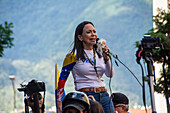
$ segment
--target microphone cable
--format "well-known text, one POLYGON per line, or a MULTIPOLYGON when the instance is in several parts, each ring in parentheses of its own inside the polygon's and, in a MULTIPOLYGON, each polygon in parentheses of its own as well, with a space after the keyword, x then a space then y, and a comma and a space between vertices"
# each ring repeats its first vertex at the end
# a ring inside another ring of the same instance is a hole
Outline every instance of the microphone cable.
POLYGON ((118 56, 113 54, 110 52, 108 53, 111 54, 113 58, 117 59, 115 61, 115 62, 118 67, 118 65, 116 61, 117 60, 125 67, 126 67, 135 78, 140 85, 141 85, 142 88, 143 86, 135 75, 123 62, 119 60, 118 56))
MULTIPOLYGON (((110 103, 112 100, 111 93, 112 95, 111 83, 112 73, 113 69, 112 64, 112 59, 110 55, 108 53, 107 55, 109 56, 111 63, 111 71, 110 75, 109 84, 110 96, 109 105, 110 113, 111 113, 111 108, 110 103)), ((114 108, 114 105, 113 106, 114 108)))
POLYGON ((142 86, 143 94, 143 102, 145 109, 146 113, 147 113, 146 103, 146 99, 145 96, 146 98, 145 93, 145 82, 144 78, 145 80, 144 75, 144 71, 143 67, 140 62, 137 63, 140 65, 142 73, 142 78, 143 88, 142 86))
MULTIPOLYGON (((142 46, 140 44, 136 53, 136 57, 138 58, 136 59, 137 64, 139 64, 141 68, 141 71, 142 71, 142 83, 143 83, 143 86, 142 87, 143 104, 144 104, 145 110, 146 112, 147 113, 147 109, 146 109, 146 98, 145 97, 147 97, 145 96, 145 80, 144 80, 145 78, 144 78, 144 69, 143 69, 143 66, 141 65, 140 60, 142 55, 143 55, 143 49, 142 49, 142 46)), ((146 71, 146 67, 145 67, 145 71, 146 71)), ((144 63, 144 62, 143 62, 144 63)), ((144 66, 145 66, 145 65, 144 66)))

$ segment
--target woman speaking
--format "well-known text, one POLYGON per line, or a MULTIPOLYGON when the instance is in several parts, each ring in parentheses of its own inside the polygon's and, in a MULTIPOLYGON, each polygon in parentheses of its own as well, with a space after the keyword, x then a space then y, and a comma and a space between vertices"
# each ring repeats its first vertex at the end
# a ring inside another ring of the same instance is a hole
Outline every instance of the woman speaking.
MULTIPOLYGON (((107 89, 105 88, 105 84, 103 79, 102 78, 103 74, 104 74, 108 77, 113 77, 113 68, 111 64, 111 62, 108 55, 104 53, 99 53, 96 51, 97 47, 96 43, 97 35, 95 28, 92 22, 86 21, 84 21, 78 25, 75 32, 74 40, 74 44, 73 48, 70 53, 67 54, 64 60, 63 65, 58 84, 57 93, 57 103, 58 113, 62 112, 62 106, 61 101, 65 84, 66 81, 71 71, 74 79, 75 89, 75 90, 83 92, 87 94, 87 95, 91 95, 94 96, 95 100, 100 102, 104 109, 105 113, 113 113, 114 111, 113 103, 110 100, 109 94, 107 93, 107 89)), ((105 43, 104 44, 104 51, 109 51, 109 49, 105 43)))

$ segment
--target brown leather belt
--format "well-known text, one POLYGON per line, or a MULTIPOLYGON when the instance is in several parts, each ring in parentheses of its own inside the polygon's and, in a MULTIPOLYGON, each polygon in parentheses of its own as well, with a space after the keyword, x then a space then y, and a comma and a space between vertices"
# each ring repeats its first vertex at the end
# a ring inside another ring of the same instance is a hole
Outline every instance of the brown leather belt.
POLYGON ((96 93, 107 92, 107 89, 103 87, 99 88, 83 88, 78 91, 87 92, 95 92, 96 93))

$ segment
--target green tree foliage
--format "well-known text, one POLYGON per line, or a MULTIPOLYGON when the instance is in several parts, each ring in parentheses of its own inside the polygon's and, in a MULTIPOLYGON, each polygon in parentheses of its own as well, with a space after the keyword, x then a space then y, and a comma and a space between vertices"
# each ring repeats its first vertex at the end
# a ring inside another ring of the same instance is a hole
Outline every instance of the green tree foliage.
MULTIPOLYGON (((161 38, 161 42, 163 46, 165 53, 167 57, 168 58, 169 58, 167 61, 166 59, 166 73, 165 71, 166 75, 168 88, 168 95, 170 95, 170 13, 169 9, 167 12, 165 10, 159 9, 158 10, 158 14, 155 16, 153 16, 153 21, 156 27, 149 30, 147 34, 146 32, 146 35, 151 35, 151 37, 157 37, 161 38)), ((163 71, 161 75, 161 76, 157 81, 155 85, 155 91, 159 93, 163 93, 165 94, 164 80, 163 71)), ((154 62, 163 63, 164 59, 163 61, 163 56, 161 50, 162 49, 154 49, 152 52, 152 57, 154 62)), ((136 42, 137 47, 139 44, 139 42, 136 42)))
POLYGON ((13 34, 13 31, 10 29, 13 28, 13 23, 8 23, 6 20, 4 28, 2 24, 0 24, 0 56, 1 58, 4 54, 3 55, 4 49, 5 48, 10 48, 15 45, 13 43, 14 38, 10 36, 13 34))

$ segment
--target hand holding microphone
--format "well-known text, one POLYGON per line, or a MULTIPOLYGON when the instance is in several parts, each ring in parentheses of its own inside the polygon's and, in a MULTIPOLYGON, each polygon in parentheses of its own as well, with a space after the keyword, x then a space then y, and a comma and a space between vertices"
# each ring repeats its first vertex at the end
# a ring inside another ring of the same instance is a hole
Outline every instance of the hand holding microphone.
POLYGON ((103 55, 105 62, 105 63, 109 60, 109 56, 110 50, 106 44, 106 40, 102 39, 101 39, 97 41, 97 52, 103 55))

